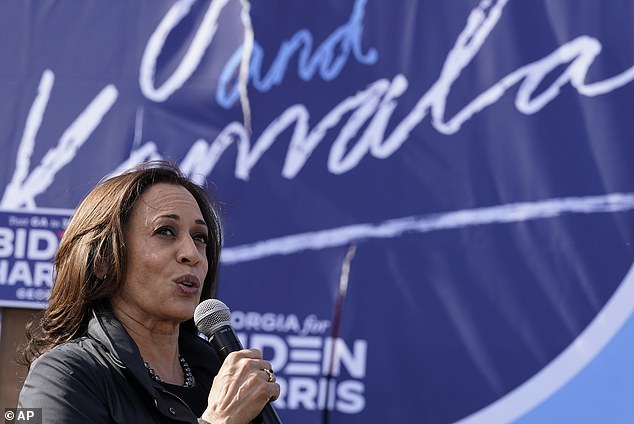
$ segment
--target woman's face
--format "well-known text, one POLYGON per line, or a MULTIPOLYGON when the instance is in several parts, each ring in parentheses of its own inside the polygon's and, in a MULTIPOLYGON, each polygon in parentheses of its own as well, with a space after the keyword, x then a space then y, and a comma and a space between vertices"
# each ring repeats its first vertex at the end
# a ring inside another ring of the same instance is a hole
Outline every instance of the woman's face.
POLYGON ((127 224, 124 230, 127 247, 127 270, 121 290, 115 297, 113 304, 115 309, 123 309, 124 313, 140 320, 182 322, 191 318, 200 299, 203 284, 208 268, 206 253, 208 230, 201 212, 193 196, 183 186, 164 183, 160 183, 147 188, 134 205, 127 224))

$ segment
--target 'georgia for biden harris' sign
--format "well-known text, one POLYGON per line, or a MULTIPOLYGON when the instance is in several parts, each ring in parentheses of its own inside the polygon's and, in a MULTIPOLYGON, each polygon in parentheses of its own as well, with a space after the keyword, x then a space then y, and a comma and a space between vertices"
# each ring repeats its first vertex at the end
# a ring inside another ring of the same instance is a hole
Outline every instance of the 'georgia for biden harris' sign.
POLYGON ((44 308, 49 297, 53 279, 53 257, 69 218, 70 211, 66 212, 58 210, 46 211, 41 209, 36 212, 15 211, 11 212, 4 211, 0 212, 0 305, 11 307, 44 308))
POLYGON ((470 0, 461 2, 352 0, 334 1, 143 0, 134 2, 12 2, 0 5, 0 144, 0 305, 43 308, 52 284, 52 257, 74 206, 105 175, 115 174, 145 159, 173 160, 218 201, 225 233, 218 296, 231 307, 233 325, 246 344, 261 349, 274 366, 283 392, 275 405, 286 422, 557 423, 629 422, 634 421, 633 310, 634 132, 631 115, 634 101, 634 12, 629 1, 470 0))

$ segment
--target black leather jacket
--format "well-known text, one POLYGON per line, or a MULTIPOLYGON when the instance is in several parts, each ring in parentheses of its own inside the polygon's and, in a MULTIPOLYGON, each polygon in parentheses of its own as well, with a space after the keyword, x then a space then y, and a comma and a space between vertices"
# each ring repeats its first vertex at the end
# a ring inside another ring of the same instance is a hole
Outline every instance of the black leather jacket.
MULTIPOLYGON (((121 324, 112 313, 104 311, 93 311, 86 336, 58 346, 43 354, 32 363, 19 398, 18 407, 42 408, 43 423, 184 423, 199 423, 195 413, 183 400, 150 378, 136 345, 121 324)), ((181 328, 179 340, 179 350, 190 366, 196 382, 206 399, 213 379, 220 367, 220 361, 211 347, 203 340, 194 334, 181 328)))

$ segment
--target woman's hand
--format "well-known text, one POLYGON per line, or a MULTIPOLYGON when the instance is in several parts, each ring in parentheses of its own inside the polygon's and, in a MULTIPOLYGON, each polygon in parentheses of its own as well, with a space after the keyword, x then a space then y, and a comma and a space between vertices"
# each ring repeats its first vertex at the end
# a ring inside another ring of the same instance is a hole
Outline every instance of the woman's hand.
POLYGON ((247 424, 261 412, 267 402, 277 399, 280 393, 280 387, 275 381, 275 376, 263 370, 271 370, 271 364, 263 360, 261 351, 253 349, 245 349, 228 354, 217 375, 214 379, 208 399, 208 406, 201 418, 213 424, 247 424))

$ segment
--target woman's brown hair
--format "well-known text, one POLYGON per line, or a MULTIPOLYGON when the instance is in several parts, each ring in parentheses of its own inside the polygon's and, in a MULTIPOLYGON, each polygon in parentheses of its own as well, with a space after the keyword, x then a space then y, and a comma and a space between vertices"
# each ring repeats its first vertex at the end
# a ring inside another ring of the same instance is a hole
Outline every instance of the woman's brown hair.
MULTIPOLYGON (((183 186, 193 195, 201 211, 209 232, 206 250, 209 266, 202 288, 201 300, 211 298, 215 292, 220 252, 222 242, 221 227, 217 213, 211 205, 205 190, 183 175, 176 165, 161 160, 144 163, 124 173, 101 182, 88 194, 76 209, 64 233, 54 259, 55 275, 48 306, 39 322, 33 321, 26 328, 27 342, 19 354, 18 361, 27 367, 41 354, 58 345, 86 334, 91 308, 99 304, 108 305, 111 298, 120 288, 127 268, 124 229, 136 201, 147 188, 158 183, 167 183, 183 186)), ((192 319, 181 326, 189 330, 195 330, 192 319)))

